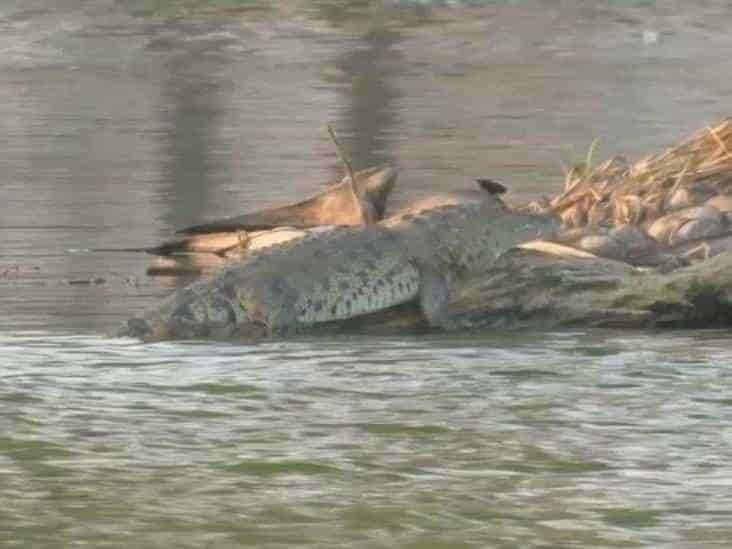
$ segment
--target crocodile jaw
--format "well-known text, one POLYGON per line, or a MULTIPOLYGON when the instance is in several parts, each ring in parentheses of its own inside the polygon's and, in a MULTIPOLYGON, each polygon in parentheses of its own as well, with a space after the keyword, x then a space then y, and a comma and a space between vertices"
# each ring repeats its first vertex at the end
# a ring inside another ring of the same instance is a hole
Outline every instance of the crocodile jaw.
POLYGON ((229 340, 233 338, 243 341, 258 341, 271 335, 269 330, 263 324, 254 322, 237 324, 238 325, 213 324, 209 325, 203 324, 172 322, 164 323, 160 319, 140 318, 133 318, 128 320, 120 332, 116 335, 120 337, 129 337, 139 339, 145 343, 149 343, 172 340, 192 340, 204 338, 216 340, 229 340))

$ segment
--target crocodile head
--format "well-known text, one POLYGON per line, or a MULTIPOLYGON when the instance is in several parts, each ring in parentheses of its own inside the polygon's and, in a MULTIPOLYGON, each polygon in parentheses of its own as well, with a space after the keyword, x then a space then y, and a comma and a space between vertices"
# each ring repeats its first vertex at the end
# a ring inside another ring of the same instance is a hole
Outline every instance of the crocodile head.
POLYGON ((211 339, 229 339, 233 337, 244 339, 260 339, 269 333, 265 323, 257 317, 256 310, 248 311, 245 303, 239 303, 235 300, 230 300, 225 293, 212 290, 200 282, 196 282, 172 295, 160 308, 147 313, 142 317, 133 318, 127 321, 118 334, 120 336, 137 338, 147 342, 175 339, 181 340, 206 338, 211 339))

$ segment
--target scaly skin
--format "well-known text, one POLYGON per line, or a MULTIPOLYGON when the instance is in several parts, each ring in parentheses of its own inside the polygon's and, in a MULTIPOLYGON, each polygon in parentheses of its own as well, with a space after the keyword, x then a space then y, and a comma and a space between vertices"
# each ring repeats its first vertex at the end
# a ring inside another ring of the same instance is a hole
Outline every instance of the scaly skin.
POLYGON ((175 293, 159 308, 128 322, 123 334, 148 340, 204 338, 237 338, 254 339, 264 336, 289 334, 322 323, 346 319, 378 311, 419 298, 426 313, 433 315, 447 299, 446 289, 466 278, 486 271, 500 254, 522 242, 547 236, 556 229, 556 222, 549 217, 511 211, 496 197, 483 191, 466 191, 432 198, 378 224, 360 228, 339 227, 260 251, 224 269, 211 278, 199 281, 175 293))

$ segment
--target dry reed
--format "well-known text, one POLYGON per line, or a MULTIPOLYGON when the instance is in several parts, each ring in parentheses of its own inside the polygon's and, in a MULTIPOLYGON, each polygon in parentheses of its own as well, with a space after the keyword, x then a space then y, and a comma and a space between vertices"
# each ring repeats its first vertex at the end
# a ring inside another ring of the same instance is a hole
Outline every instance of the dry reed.
POLYGON ((567 175, 564 191, 549 202, 549 209, 560 216, 567 227, 591 225, 612 226, 647 223, 669 211, 702 202, 707 197, 722 194, 732 194, 732 117, 715 126, 703 129, 682 143, 659 154, 649 156, 631 165, 621 157, 615 157, 593 169, 589 161, 574 168, 567 175))

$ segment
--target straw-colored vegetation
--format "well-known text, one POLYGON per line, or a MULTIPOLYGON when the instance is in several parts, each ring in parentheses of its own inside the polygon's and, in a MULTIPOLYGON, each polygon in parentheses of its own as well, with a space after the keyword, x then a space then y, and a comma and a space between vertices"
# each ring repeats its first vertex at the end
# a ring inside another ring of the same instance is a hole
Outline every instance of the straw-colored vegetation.
POLYGON ((556 238, 558 242, 601 256, 619 260, 636 265, 658 265, 672 260, 679 263, 706 259, 732 247, 732 119, 728 119, 714 127, 707 127, 683 143, 660 154, 649 156, 631 165, 621 157, 615 157, 592 169, 591 164, 594 142, 586 161, 574 168, 567 174, 564 191, 554 198, 536 206, 543 211, 556 214, 561 218, 565 231, 556 238))
POLYGON ((683 143, 660 154, 651 155, 630 166, 622 157, 615 157, 594 169, 585 164, 571 170, 567 176, 564 191, 550 202, 550 209, 561 216, 567 227, 590 225, 615 226, 628 223, 636 225, 652 221, 669 212, 701 204, 714 195, 732 193, 732 119, 727 119, 717 126, 705 128, 683 143))

